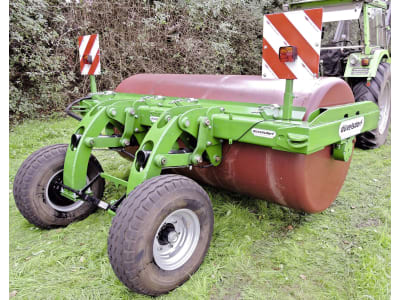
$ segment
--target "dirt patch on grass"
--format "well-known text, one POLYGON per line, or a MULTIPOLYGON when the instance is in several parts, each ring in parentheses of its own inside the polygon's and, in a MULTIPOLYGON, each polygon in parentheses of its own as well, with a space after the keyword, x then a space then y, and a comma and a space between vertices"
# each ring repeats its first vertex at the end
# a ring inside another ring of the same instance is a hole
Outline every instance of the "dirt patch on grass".
POLYGON ((380 226, 382 224, 380 220, 378 219, 369 219, 367 220, 357 224, 356 227, 357 228, 375 227, 380 226))

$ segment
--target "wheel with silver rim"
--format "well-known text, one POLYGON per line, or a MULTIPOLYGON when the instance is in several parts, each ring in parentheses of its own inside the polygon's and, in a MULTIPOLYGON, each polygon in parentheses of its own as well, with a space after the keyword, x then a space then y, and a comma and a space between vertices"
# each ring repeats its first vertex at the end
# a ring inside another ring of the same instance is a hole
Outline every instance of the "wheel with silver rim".
MULTIPOLYGON (((62 196, 60 183, 62 183, 64 161, 68 145, 62 144, 58 144, 42 148, 31 155, 23 162, 16 175, 14 182, 13 191, 14 197, 17 207, 23 216, 31 223, 41 228, 50 228, 66 226, 75 221, 84 219, 89 215, 96 210, 96 206, 88 202, 80 201, 73 201, 62 196)), ((87 178, 88 181, 96 176, 102 169, 95 157, 91 156, 89 160, 87 178)), ((92 185, 90 190, 96 198, 102 198, 104 187, 104 179, 98 178, 92 185)))
POLYGON ((180 209, 173 212, 162 221, 162 223, 158 229, 153 242, 153 254, 155 262, 161 269, 169 271, 177 269, 189 260, 197 246, 200 235, 200 223, 196 214, 191 209, 180 209))
POLYGON ((388 133, 390 124, 391 112, 391 71, 390 64, 386 63, 381 63, 379 66, 375 77, 371 79, 369 85, 364 79, 353 86, 353 91, 356 102, 367 101, 372 101, 378 105, 380 114, 377 128, 373 130, 365 132, 357 136, 356 146, 362 149, 371 149, 379 147, 385 143, 388 133))
POLYGON ((126 198, 119 207, 111 225, 108 241, 108 252, 111 265, 116 275, 128 288, 139 293, 155 296, 171 291, 189 279, 191 275, 199 268, 208 250, 213 230, 213 214, 211 202, 206 192, 194 181, 186 177, 178 175, 161 175, 148 180, 137 187, 126 198))

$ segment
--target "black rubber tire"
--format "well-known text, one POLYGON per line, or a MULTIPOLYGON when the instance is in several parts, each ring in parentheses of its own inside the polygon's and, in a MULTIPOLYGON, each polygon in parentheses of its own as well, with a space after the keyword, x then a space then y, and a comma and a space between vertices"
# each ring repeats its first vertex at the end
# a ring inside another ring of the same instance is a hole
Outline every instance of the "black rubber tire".
POLYGON ((169 292, 184 283, 200 266, 207 252, 212 237, 214 220, 211 201, 204 189, 191 179, 180 175, 162 175, 147 180, 132 191, 122 203, 113 219, 108 238, 108 253, 110 262, 116 275, 129 289, 142 294, 155 296, 169 292), (156 263, 153 256, 153 242, 162 221, 171 213, 182 208, 190 209, 197 215, 200 222, 200 235, 198 243, 192 255, 182 266, 174 270, 168 271, 161 269, 156 263))
MULTIPOLYGON (((64 227, 75 221, 84 219, 96 210, 96 206, 88 202, 85 202, 75 209, 67 212, 54 209, 48 202, 45 195, 47 185, 54 174, 63 169, 65 157, 68 145, 62 144, 53 145, 45 147, 33 153, 23 162, 18 171, 14 180, 13 191, 15 202, 17 207, 21 213, 29 222, 38 227, 45 229, 60 227, 64 227)), ((91 155, 88 168, 88 177, 91 179, 103 170, 95 157, 91 155)), ((103 194, 105 181, 100 177, 92 184, 91 189, 95 197, 101 198, 103 194)), ((61 202, 66 199, 60 196, 61 202)))
POLYGON ((379 66, 375 77, 371 79, 370 86, 367 86, 365 80, 359 82, 353 86, 353 91, 356 102, 367 101, 375 102, 380 108, 384 103, 384 95, 389 95, 389 100, 387 100, 388 110, 388 117, 385 122, 384 126, 384 130, 379 131, 379 128, 365 132, 357 136, 356 145, 358 148, 365 149, 370 149, 377 148, 384 144, 386 140, 390 123, 390 112, 391 108, 390 97, 390 89, 391 73, 390 64, 386 63, 381 63, 379 66), (385 89, 389 89, 389 93, 385 92, 385 89))

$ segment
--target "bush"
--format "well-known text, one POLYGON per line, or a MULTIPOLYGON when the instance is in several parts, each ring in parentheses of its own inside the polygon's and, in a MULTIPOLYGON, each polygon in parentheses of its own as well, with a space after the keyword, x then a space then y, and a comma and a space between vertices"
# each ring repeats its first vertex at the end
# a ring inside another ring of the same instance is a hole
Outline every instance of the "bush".
POLYGON ((34 116, 42 112, 48 112, 60 109, 65 103, 64 97, 68 94, 66 89, 74 79, 74 72, 66 67, 66 57, 59 47, 60 40, 64 38, 55 30, 67 21, 57 10, 51 9, 49 1, 37 0, 16 0, 10 2, 10 28, 9 47, 10 59, 9 63, 10 69, 10 117, 16 119, 34 116))
POLYGON ((102 75, 97 78, 99 90, 112 90, 125 78, 137 73, 187 73, 210 74, 261 74, 262 28, 262 14, 280 7, 282 0, 224 0, 220 1, 208 0, 199 1, 193 0, 140 1, 130 0, 121 2, 93 0, 76 3, 68 3, 64 1, 36 0, 18 0, 10 2, 10 118, 14 120, 46 114, 64 108, 67 103, 89 91, 88 78, 80 76, 78 59, 77 36, 98 33, 100 37, 102 75))

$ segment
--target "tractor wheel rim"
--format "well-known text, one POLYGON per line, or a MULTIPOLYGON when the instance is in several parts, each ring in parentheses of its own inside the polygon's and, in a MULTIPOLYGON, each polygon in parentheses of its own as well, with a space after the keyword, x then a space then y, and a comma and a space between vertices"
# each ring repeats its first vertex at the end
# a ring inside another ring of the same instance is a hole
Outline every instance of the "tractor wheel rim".
POLYGON ((70 212, 80 207, 84 202, 80 200, 78 201, 73 201, 68 199, 64 197, 59 194, 60 192, 54 183, 60 180, 62 177, 63 170, 61 169, 54 174, 49 180, 45 192, 45 199, 48 204, 54 209, 61 212, 70 212))
POLYGON ((378 125, 378 128, 379 134, 383 134, 386 129, 390 113, 391 103, 391 93, 390 89, 391 85, 389 80, 387 82, 384 87, 379 99, 378 102, 380 113, 378 125))
POLYGON ((162 270, 174 270, 179 268, 188 261, 196 249, 200 236, 200 224, 199 219, 193 211, 189 209, 180 209, 173 212, 164 219, 158 229, 154 238, 153 247, 153 256, 156 263, 162 270))

